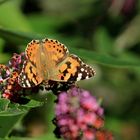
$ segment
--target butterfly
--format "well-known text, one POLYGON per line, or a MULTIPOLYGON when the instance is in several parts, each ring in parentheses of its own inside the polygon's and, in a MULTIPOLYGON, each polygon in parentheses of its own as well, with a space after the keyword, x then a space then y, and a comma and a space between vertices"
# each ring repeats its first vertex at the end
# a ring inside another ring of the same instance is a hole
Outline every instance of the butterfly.
POLYGON ((53 80, 51 81, 64 82, 73 82, 85 79, 89 79, 90 77, 94 76, 95 72, 92 67, 91 67, 83 62, 80 58, 73 54, 69 54, 67 47, 63 44, 56 40, 50 39, 44 39, 42 40, 33 40, 28 44, 26 49, 25 52, 26 58, 27 58, 24 63, 20 75, 19 73, 18 81, 19 85, 23 87, 24 88, 28 88, 33 87, 38 85, 44 81, 53 80))

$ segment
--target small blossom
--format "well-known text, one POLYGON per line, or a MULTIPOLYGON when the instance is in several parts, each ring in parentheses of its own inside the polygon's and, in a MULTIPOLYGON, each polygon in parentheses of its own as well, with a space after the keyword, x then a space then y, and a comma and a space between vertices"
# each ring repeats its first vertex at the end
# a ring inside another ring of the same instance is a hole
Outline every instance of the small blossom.
POLYGON ((8 92, 4 92, 2 95, 2 97, 7 99, 11 99, 12 96, 13 95, 8 92))
POLYGON ((10 59, 9 63, 9 67, 12 69, 20 72, 24 62, 26 60, 25 53, 18 54, 14 53, 12 58, 10 59))
POLYGON ((83 136, 82 140, 94 140, 95 138, 95 134, 96 132, 95 131, 91 129, 87 129, 83 134, 83 136))
POLYGON ((10 71, 9 67, 2 64, 0 64, 0 83, 4 82, 4 80, 8 78, 10 75, 10 71))
POLYGON ((121 12, 122 14, 127 16, 131 14, 135 11, 137 3, 137 0, 124 0, 124 3, 122 7, 121 12))
POLYGON ((114 138, 111 132, 110 132, 106 130, 99 130, 101 131, 97 131, 96 135, 96 139, 99 140, 114 140, 114 138))
POLYGON ((128 18, 129 17, 130 18, 136 10, 136 8, 138 1, 136 0, 111 0, 110 3, 111 1, 110 9, 112 14, 116 15, 115 16, 119 14, 121 14, 128 18))

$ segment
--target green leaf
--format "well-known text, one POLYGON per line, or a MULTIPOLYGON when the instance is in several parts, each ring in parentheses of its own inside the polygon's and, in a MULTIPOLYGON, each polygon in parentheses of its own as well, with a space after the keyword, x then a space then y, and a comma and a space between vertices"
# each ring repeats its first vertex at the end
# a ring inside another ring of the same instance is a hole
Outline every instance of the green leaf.
POLYGON ((0 100, 0 116, 13 116, 22 114, 27 112, 27 109, 25 108, 20 108, 20 105, 18 104, 10 103, 10 100, 2 98, 0 100))
MULTIPOLYGON (((9 0, 5 1, 5 3, 1 4, 0 7, 0 25, 4 27, 8 27, 13 29, 25 31, 31 31, 31 27, 29 26, 28 21, 22 12, 20 8, 20 1, 18 0, 9 0)), ((4 0, 2 1, 4 2, 4 0)))
POLYGON ((8 135, 11 131, 14 126, 18 120, 19 120, 26 114, 18 114, 20 115, 10 116, 0 116, 0 136, 1 138, 5 138, 7 135, 8 137, 8 135))
POLYGON ((4 40, 0 38, 0 54, 3 50, 4 46, 4 40))
POLYGON ((0 5, 5 3, 6 2, 10 0, 0 0, 0 5))
POLYGON ((0 111, 3 111, 7 109, 10 102, 10 100, 6 99, 0 99, 0 111))
POLYGON ((24 105, 22 105, 15 103, 9 103, 11 102, 7 99, 1 98, 0 101, 0 137, 4 137, 7 136, 12 129, 14 125, 15 125, 17 121, 21 119, 28 111, 30 108, 37 107, 42 105, 42 102, 37 101, 33 100, 31 100, 28 104, 24 105))
POLYGON ((99 52, 108 53, 112 52, 113 49, 112 44, 113 46, 113 41, 111 37, 106 29, 107 28, 101 27, 98 29, 97 30, 94 35, 94 39, 95 45, 93 46, 97 46, 94 48, 99 52))
POLYGON ((27 113, 28 110, 26 108, 22 109, 24 108, 21 109, 19 104, 15 104, 9 103, 11 102, 7 99, 1 98, 0 101, 0 137, 6 137, 9 133, 15 124, 19 119, 21 119, 22 116, 27 113))
POLYGON ((0 64, 8 63, 10 56, 9 54, 4 54, 0 53, 0 64))
MULTIPOLYGON (((47 134, 43 136, 38 138, 38 140, 58 140, 55 136, 53 133, 47 133, 47 134)), ((63 140, 61 139, 60 139, 59 140, 63 140)))
POLYGON ((1 105, 0 116, 13 116, 23 114, 27 112, 28 111, 27 108, 23 108, 19 106, 21 105, 17 104, 11 104, 10 102, 4 101, 6 99, 2 100, 1 99, 0 104, 2 104, 4 103, 3 107, 2 105, 1 105))
MULTIPOLYGON (((77 48, 69 48, 73 53, 78 55, 79 56, 84 59, 90 60, 92 62, 102 64, 113 67, 140 67, 140 62, 139 60, 135 61, 122 60, 106 54, 103 54, 95 52, 77 48)), ((0 36, 4 38, 5 39, 9 39, 11 42, 13 39, 14 43, 15 43, 19 44, 18 43, 22 44, 26 43, 27 45, 27 42, 32 41, 30 40, 34 39, 38 38, 36 39, 44 38, 43 35, 39 35, 28 33, 23 32, 19 32, 15 31, 2 28, 0 28, 0 36)))
POLYGON ((0 116, 12 116, 21 114, 25 113, 31 108, 38 107, 42 105, 43 103, 38 101, 32 100, 28 103, 26 105, 22 105, 15 103, 9 103, 11 102, 7 99, 2 98, 1 100, 0 98, 0 116))
POLYGON ((13 30, 7 29, 0 27, 0 37, 2 37, 2 38, 11 42, 15 44, 26 44, 32 40, 35 39, 39 39, 42 37, 40 36, 35 34, 24 32, 17 31, 13 30))
MULTIPOLYGON (((28 138, 28 137, 10 137, 9 140, 39 140, 38 138, 28 138)), ((42 140, 40 139, 40 140, 42 140)))
POLYGON ((30 101, 30 102, 25 105, 22 105, 22 107, 32 108, 42 106, 43 104, 44 103, 39 101, 33 100, 30 101))
MULTIPOLYGON (((12 137, 8 140, 58 140, 53 133, 48 133, 44 135, 37 138, 36 136, 36 138, 32 138, 24 137, 25 138, 21 137, 12 137)), ((59 140, 61 140, 60 138, 59 140)))
POLYGON ((97 53, 95 52, 89 51, 82 49, 78 49, 78 50, 75 48, 70 48, 71 52, 76 53, 74 52, 79 52, 76 54, 82 58, 84 58, 93 62, 109 66, 114 67, 140 67, 140 62, 139 60, 135 61, 132 61, 122 60, 118 58, 113 57, 106 54, 97 53))
POLYGON ((18 108, 16 109, 9 109, 5 111, 1 111, 0 114, 0 116, 14 116, 26 113, 28 111, 26 110, 19 110, 18 108))

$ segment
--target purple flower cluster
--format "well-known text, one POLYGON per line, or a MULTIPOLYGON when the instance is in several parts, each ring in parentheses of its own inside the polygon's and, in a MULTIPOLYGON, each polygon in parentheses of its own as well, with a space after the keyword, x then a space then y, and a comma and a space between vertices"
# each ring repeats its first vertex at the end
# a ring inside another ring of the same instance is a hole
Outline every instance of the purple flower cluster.
POLYGON ((103 108, 101 108, 99 104, 95 98, 88 91, 75 87, 73 87, 67 91, 61 92, 58 96, 58 98, 55 110, 56 114, 56 119, 55 117, 54 122, 57 127, 55 131, 55 132, 58 137, 62 137, 66 140, 78 140, 76 139, 83 140, 94 140, 96 137, 96 133, 99 129, 103 127, 104 122, 103 117, 103 108))

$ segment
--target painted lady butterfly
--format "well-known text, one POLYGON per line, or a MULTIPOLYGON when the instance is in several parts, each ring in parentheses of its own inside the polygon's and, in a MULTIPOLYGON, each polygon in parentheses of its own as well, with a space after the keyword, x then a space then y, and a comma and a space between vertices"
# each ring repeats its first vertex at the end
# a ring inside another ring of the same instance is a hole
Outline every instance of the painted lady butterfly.
POLYGON ((81 61, 82 60, 75 55, 71 54, 70 55, 66 46, 55 40, 49 39, 45 39, 40 41, 38 40, 34 40, 32 41, 28 44, 25 52, 27 60, 24 62, 22 70, 18 78, 18 82, 21 86, 25 88, 32 87, 36 86, 44 81, 49 80, 61 82, 73 82, 81 80, 90 78, 90 77, 94 76, 95 72, 92 68, 81 61))

